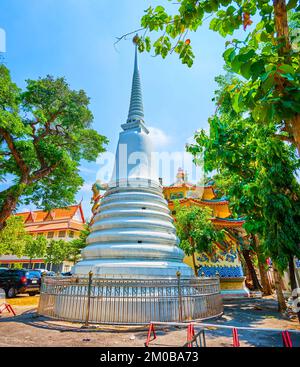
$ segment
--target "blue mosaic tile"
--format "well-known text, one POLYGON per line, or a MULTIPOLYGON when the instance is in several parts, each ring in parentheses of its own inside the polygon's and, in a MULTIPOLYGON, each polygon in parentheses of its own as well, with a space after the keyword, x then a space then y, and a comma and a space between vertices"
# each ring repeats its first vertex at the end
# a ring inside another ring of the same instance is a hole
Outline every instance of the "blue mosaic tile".
POLYGON ((243 271, 241 266, 230 267, 214 266, 200 266, 202 267, 198 270, 200 275, 203 271, 206 277, 207 276, 215 276, 217 272, 220 276, 221 277, 227 278, 232 277, 242 277, 244 276, 243 271))

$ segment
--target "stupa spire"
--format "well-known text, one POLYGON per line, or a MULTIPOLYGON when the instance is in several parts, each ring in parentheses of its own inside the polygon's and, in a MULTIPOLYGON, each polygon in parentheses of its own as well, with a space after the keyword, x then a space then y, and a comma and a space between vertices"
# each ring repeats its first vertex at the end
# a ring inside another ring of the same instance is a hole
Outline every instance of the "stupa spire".
POLYGON ((128 116, 127 123, 138 121, 144 122, 144 117, 143 102, 142 97, 141 82, 138 64, 138 56, 137 45, 138 35, 136 35, 133 40, 133 41, 135 45, 135 54, 134 69, 132 83, 131 95, 129 111, 128 116))

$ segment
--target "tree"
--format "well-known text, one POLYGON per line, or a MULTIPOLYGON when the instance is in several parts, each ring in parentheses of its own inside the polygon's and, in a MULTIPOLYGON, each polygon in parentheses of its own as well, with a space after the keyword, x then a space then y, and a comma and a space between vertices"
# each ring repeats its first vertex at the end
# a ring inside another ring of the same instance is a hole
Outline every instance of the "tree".
POLYGON ((48 244, 46 252, 45 262, 50 265, 50 270, 52 270, 52 265, 55 264, 57 265, 62 263, 66 258, 67 254, 67 245, 65 241, 61 240, 51 240, 48 244))
POLYGON ((224 236, 224 232, 221 230, 216 230, 211 222, 212 212, 210 208, 206 207, 189 206, 191 207, 182 206, 177 202, 175 205, 176 216, 175 223, 177 234, 180 240, 180 246, 187 255, 192 256, 194 275, 198 276, 198 269, 196 265, 196 253, 205 252, 211 252, 215 242, 223 240, 224 236))
POLYGON ((141 30, 145 32, 138 40, 139 51, 154 49, 155 55, 160 55, 164 58, 173 52, 177 53, 182 63, 192 67, 194 57, 189 32, 197 32, 205 20, 211 17, 210 28, 224 37, 233 35, 235 31, 243 28, 246 33, 245 39, 238 39, 226 40, 225 44, 227 48, 223 55, 224 59, 229 70, 243 77, 242 87, 231 86, 231 97, 235 102, 236 108, 242 107, 249 111, 255 121, 267 124, 271 121, 275 122, 280 129, 286 133, 286 139, 296 144, 300 154, 300 72, 299 39, 295 34, 299 28, 300 20, 300 6, 298 0, 289 0, 287 4, 285 0, 275 0, 271 2, 263 0, 180 0, 173 4, 176 8, 170 15, 163 6, 149 7, 141 19, 141 30), (158 38, 153 42, 147 34, 152 32, 158 33, 158 38), (253 30, 249 33, 248 28, 253 23, 253 19, 258 20, 253 30), (288 11, 291 16, 288 22, 288 11))
POLYGON ((253 289, 252 290, 258 291, 262 291, 263 289, 258 280, 254 265, 253 266, 253 262, 252 258, 253 252, 251 248, 251 246, 243 246, 245 245, 241 246, 241 251, 250 275, 252 280, 253 289))
POLYGON ((71 90, 64 78, 54 78, 50 76, 36 80, 27 80, 26 90, 22 91, 12 82, 9 71, 4 65, 0 65, 0 181, 12 182, 7 189, 0 192, 0 230, 4 225, 7 219, 20 204, 34 204, 38 207, 49 210, 54 207, 63 207, 74 202, 76 192, 82 186, 83 181, 79 174, 79 165, 82 160, 95 161, 99 153, 104 151, 103 145, 107 143, 107 139, 89 127, 94 117, 88 108, 89 99, 83 90, 77 91, 71 90))
POLYGON ((17 216, 11 216, 7 221, 7 226, 0 231, 0 255, 8 255, 12 254, 21 257, 24 255, 25 248, 27 243, 31 240, 30 235, 28 235, 24 227, 23 222, 21 218, 17 216))
POLYGON ((30 259, 30 266, 32 263, 32 259, 37 258, 44 258, 46 254, 47 248, 47 241, 45 237, 43 236, 37 236, 36 238, 30 237, 25 246, 25 255, 29 257, 30 259))
MULTIPOLYGON (((268 126, 256 124, 250 116, 246 117, 243 113, 234 110, 226 85, 229 81, 221 77, 219 81, 221 88, 216 94, 216 103, 220 106, 217 112, 210 121, 210 133, 206 135, 205 131, 201 131, 195 135, 196 143, 187 148, 192 154, 204 153, 204 165, 206 171, 218 170, 219 174, 216 177, 217 185, 222 188, 229 197, 233 212, 246 217, 245 228, 249 234, 259 236, 263 253, 267 256, 271 257, 277 270, 283 272, 287 267, 292 256, 300 256, 299 244, 300 240, 299 218, 300 210, 300 186, 295 177, 300 163, 295 154, 294 149, 276 136, 277 129, 271 122, 268 126)), ((278 295, 281 290, 277 289, 278 295)), ((282 304, 282 309, 286 306, 282 304)))
POLYGON ((67 248, 66 251, 67 252, 66 257, 68 260, 73 262, 74 264, 79 261, 81 252, 81 250, 87 246, 86 239, 90 232, 88 225, 87 225, 84 230, 81 231, 80 234, 79 238, 77 238, 65 244, 67 248))

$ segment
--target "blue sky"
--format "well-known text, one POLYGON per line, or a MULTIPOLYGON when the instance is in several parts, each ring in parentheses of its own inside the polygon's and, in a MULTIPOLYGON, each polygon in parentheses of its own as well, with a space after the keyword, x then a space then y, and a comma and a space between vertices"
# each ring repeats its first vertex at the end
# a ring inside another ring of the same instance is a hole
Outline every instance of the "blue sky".
MULTIPOLYGON (((130 39, 121 42, 114 47, 115 38, 140 27, 139 21, 145 9, 150 5, 166 4, 172 11, 176 7, 165 0, 28 0, 0 0, 0 28, 5 29, 7 41, 5 58, 13 79, 19 86, 24 87, 26 78, 36 78, 47 75, 64 76, 73 89, 84 89, 91 99, 90 107, 94 115, 93 128, 110 139, 107 149, 113 152, 116 147, 120 125, 126 121, 128 111, 133 65, 134 48, 130 39)), ((139 60, 142 82, 146 123, 156 135, 157 149, 161 151, 183 151, 186 142, 198 128, 207 128, 207 120, 214 110, 212 99, 215 86, 214 77, 222 72, 222 57, 225 42, 223 38, 208 28, 208 19, 199 32, 190 35, 196 58, 193 68, 188 68, 181 63, 175 54, 164 60, 147 53, 139 55, 139 60)), ((78 200, 83 199, 85 215, 90 217, 90 186, 95 180, 99 168, 96 163, 83 162, 81 171, 86 183, 77 195, 78 200)))

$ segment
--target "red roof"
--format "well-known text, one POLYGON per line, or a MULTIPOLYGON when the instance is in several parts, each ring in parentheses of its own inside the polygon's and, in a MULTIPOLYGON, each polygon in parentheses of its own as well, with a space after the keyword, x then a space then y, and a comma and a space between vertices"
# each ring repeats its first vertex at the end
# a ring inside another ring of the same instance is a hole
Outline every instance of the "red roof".
POLYGON ((81 205, 79 204, 63 208, 54 209, 49 212, 39 210, 28 212, 21 213, 17 213, 14 215, 21 217, 23 220, 26 230, 31 233, 38 232, 43 232, 59 230, 82 230, 85 220, 81 205))
POLYGON ((74 216, 79 209, 79 212, 83 223, 85 223, 85 220, 81 205, 82 204, 77 204, 79 205, 75 205, 64 208, 53 209, 49 212, 38 210, 29 212, 17 213, 14 215, 22 217, 24 223, 35 223, 61 220, 66 219, 73 219, 74 216))

